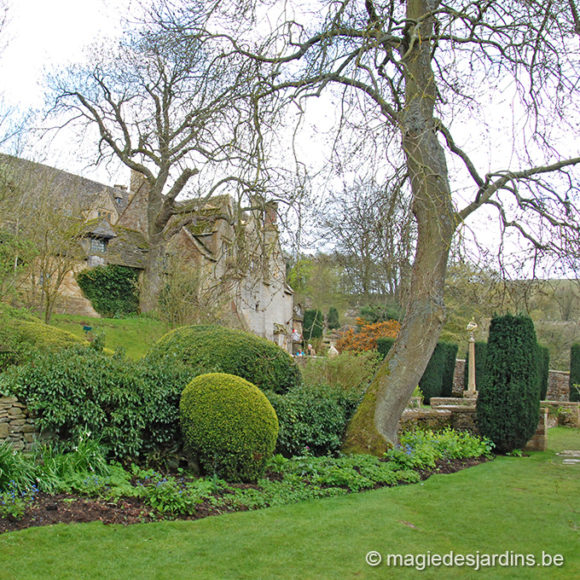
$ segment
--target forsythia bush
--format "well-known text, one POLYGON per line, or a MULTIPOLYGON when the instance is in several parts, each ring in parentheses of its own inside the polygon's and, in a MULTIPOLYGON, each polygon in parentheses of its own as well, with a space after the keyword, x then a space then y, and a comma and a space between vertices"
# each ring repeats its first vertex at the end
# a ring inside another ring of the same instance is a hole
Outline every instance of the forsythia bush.
POLYGON ((359 352, 377 349, 377 338, 396 338, 401 326, 399 322, 395 320, 390 320, 367 325, 361 318, 356 321, 362 323, 358 332, 353 329, 349 329, 341 334, 341 336, 336 345, 337 349, 341 352, 346 351, 352 351, 359 352))

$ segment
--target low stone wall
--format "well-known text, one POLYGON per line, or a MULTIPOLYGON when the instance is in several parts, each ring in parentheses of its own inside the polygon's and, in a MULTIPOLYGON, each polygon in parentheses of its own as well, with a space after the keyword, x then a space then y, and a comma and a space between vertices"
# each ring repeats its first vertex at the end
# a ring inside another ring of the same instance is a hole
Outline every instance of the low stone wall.
MULTIPOLYGON (((546 396, 546 400, 555 401, 569 401, 570 390, 569 383, 569 372, 549 370, 548 386, 546 396)), ((452 394, 455 397, 461 397, 465 388, 464 381, 464 372, 466 361, 462 359, 457 359, 454 374, 452 394)), ((477 384, 477 376, 476 381, 477 384)))
POLYGON ((577 428, 580 428, 580 402, 549 401, 541 401, 540 406, 548 411, 548 418, 549 426, 565 426, 577 428))
MULTIPOLYGON (((431 408, 411 409, 405 409, 400 422, 400 431, 410 430, 415 427, 427 428, 437 431, 446 427, 469 432, 475 435, 479 434, 476 412, 475 399, 441 398, 431 398, 431 408)), ((538 427, 535 434, 524 449, 544 451, 547 447, 548 415, 548 407, 542 407, 538 427)))
POLYGON ((32 419, 27 408, 14 397, 0 397, 0 441, 8 441, 16 450, 23 451, 29 451, 37 436, 37 432, 32 419))

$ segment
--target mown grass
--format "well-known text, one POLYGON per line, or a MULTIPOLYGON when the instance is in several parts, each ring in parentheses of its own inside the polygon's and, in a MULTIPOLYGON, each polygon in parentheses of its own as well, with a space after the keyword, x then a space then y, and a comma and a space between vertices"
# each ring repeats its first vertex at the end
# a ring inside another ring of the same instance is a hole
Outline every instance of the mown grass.
POLYGON ((69 331, 80 337, 85 337, 83 326, 91 326, 93 333, 103 332, 105 336, 105 346, 111 350, 115 350, 120 347, 124 348, 129 358, 136 360, 144 356, 150 348, 167 330, 166 326, 158 320, 147 317, 140 317, 118 319, 104 318, 91 318, 75 315, 53 315, 52 325, 69 331))
POLYGON ((579 532, 580 526, 580 468, 576 465, 564 465, 555 452, 564 448, 580 450, 580 430, 558 428, 550 431, 550 450, 523 458, 506 457, 451 475, 437 475, 420 484, 380 490, 252 512, 230 514, 193 522, 167 522, 130 526, 104 526, 98 523, 30 529, 0 536, 0 577, 17 579, 40 578, 223 578, 330 578, 499 578, 571 578, 580 576, 579 532), (478 572, 465 567, 430 568, 420 573, 411 568, 388 568, 384 563, 373 569, 365 563, 365 555, 372 549, 383 554, 473 554, 552 554, 562 554, 566 561, 562 568, 485 567, 478 572))

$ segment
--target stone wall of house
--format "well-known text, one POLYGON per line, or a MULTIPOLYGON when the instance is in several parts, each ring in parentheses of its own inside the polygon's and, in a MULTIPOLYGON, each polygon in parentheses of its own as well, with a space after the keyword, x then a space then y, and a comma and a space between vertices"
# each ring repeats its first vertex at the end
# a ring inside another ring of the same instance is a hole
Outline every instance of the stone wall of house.
MULTIPOLYGON (((550 370, 549 372, 548 387, 546 396, 546 400, 553 401, 569 401, 569 372, 550 370)), ((455 368, 452 393, 454 397, 461 397, 464 389, 464 372, 466 361, 462 359, 457 359, 455 368)))
POLYGON ((0 441, 8 441, 16 450, 23 451, 29 451, 38 434, 34 425, 33 419, 25 406, 14 397, 4 397, 0 396, 0 441))

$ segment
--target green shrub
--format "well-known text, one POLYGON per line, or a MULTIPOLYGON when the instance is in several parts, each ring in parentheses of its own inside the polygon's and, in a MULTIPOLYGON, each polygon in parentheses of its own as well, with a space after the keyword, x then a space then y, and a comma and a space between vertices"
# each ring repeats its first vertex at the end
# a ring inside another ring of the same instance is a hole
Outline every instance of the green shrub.
POLYGON ((276 452, 288 457, 299 455, 306 449, 315 456, 338 452, 342 444, 346 427, 360 401, 362 394, 353 389, 347 390, 326 385, 304 385, 292 389, 284 395, 268 393, 268 398, 275 410, 279 420, 279 432, 276 452))
POLYGON ((327 326, 329 330, 332 330, 340 328, 339 315, 338 310, 334 307, 330 307, 327 317, 327 326))
POLYGON ((207 473, 214 473, 229 481, 257 481, 274 450, 278 433, 278 421, 274 410, 265 395, 255 386, 240 377, 223 373, 211 373, 199 376, 192 380, 183 391, 180 402, 181 425, 186 445, 199 459, 201 468, 207 473))
POLYGON ((135 363, 117 355, 112 357, 88 348, 79 347, 50 354, 40 354, 27 364, 9 369, 0 376, 0 391, 19 397, 36 416, 36 426, 62 440, 77 440, 88 432, 98 435, 102 444, 108 448, 111 456, 119 459, 136 457, 145 451, 164 446, 173 446, 179 441, 178 404, 180 393, 193 376, 192 371, 178 364, 153 368, 146 363, 135 363))
POLYGON ((500 452, 505 453, 523 447, 536 431, 538 423, 540 394, 537 376, 538 365, 536 361, 537 353, 536 336, 532 320, 528 317, 508 315, 492 319, 488 339, 485 380, 478 384, 477 419, 481 434, 490 438, 500 452))
POLYGON ((303 320, 303 337, 306 342, 316 338, 320 338, 323 336, 324 322, 324 318, 320 310, 310 309, 312 310, 305 310, 303 320))
POLYGON ((456 362, 457 358, 458 346, 456 343, 446 342, 440 342, 444 351, 444 365, 442 375, 442 380, 441 397, 451 397, 453 394, 453 386, 456 362))
POLYGON ((392 347, 394 345, 395 339, 389 338, 377 338, 377 349, 383 359, 385 358, 392 347))
POLYGON ((549 377, 550 355, 549 348, 538 344, 537 347, 538 351, 537 355, 538 375, 538 379, 540 395, 540 400, 545 400, 546 395, 547 393, 549 377))
POLYGON ((327 357, 309 358, 302 372, 305 385, 328 385, 344 390, 354 390, 360 393, 364 392, 370 383, 381 361, 380 355, 375 351, 366 351, 359 353, 351 351, 345 351, 336 357, 327 357))
POLYGON ((88 342, 67 331, 46 324, 38 318, 26 311, 13 308, 0 302, 0 371, 14 364, 21 364, 29 360, 37 352, 53 352, 76 345, 88 345, 88 342))
MULTIPOLYGON (((487 349, 487 342, 479 341, 475 343, 475 367, 476 389, 479 384, 485 382, 487 349)), ((465 356, 464 379, 464 390, 467 390, 468 386, 469 353, 469 349, 465 356)))
POLYGON ((431 397, 437 397, 441 396, 443 385, 443 376, 446 365, 446 349, 442 342, 437 344, 432 355, 419 382, 420 389, 423 394, 425 404, 430 404, 431 397))
POLYGON ((181 362, 193 369, 196 374, 212 372, 222 372, 239 376, 251 382, 261 389, 282 393, 301 382, 300 371, 290 355, 272 342, 249 333, 218 326, 184 326, 168 333, 159 340, 144 358, 151 365, 159 364, 165 360, 164 366, 170 365, 174 362, 181 362))
POLYGON ((117 265, 106 265, 84 270, 77 274, 76 280, 79 286, 96 311, 104 317, 118 317, 137 313, 139 304, 138 287, 138 270, 129 267, 117 265))
POLYGON ((7 491, 10 487, 19 492, 29 489, 35 483, 35 466, 23 454, 16 452, 10 443, 5 441, 0 441, 0 492, 7 491))
POLYGON ((580 343, 576 343, 571 346, 570 363, 570 377, 569 381, 570 389, 570 401, 580 401, 580 391, 573 386, 580 384, 580 343))

